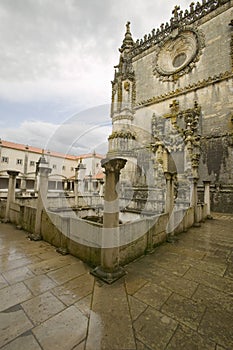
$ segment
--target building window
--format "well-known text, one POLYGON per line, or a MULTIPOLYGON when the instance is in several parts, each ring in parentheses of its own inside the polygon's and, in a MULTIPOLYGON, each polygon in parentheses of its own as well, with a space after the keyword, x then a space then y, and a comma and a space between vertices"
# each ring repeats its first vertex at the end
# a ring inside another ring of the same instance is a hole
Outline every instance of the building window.
POLYGON ((23 160, 21 159, 17 159, 16 162, 17 165, 22 165, 23 164, 23 160))
POLYGON ((30 166, 35 166, 35 161, 30 161, 30 166))
POLYGON ((4 156, 3 156, 1 161, 4 163, 8 163, 9 162, 9 158, 4 156))
POLYGON ((63 164, 62 169, 62 170, 66 170, 66 168, 63 164))
POLYGON ((74 171, 74 167, 71 167, 70 170, 73 171, 74 171))
POLYGON ((56 169, 57 167, 54 163, 52 167, 54 169, 56 169))

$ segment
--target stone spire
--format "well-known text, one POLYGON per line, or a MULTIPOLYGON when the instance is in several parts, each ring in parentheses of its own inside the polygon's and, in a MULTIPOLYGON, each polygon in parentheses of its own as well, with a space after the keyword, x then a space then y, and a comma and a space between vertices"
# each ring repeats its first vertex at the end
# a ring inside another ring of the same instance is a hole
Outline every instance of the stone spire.
POLYGON ((125 35, 121 48, 120 47, 119 51, 122 52, 126 49, 129 49, 133 47, 134 43, 133 38, 132 40, 132 35, 130 31, 130 22, 128 21, 126 25, 126 31, 125 35))

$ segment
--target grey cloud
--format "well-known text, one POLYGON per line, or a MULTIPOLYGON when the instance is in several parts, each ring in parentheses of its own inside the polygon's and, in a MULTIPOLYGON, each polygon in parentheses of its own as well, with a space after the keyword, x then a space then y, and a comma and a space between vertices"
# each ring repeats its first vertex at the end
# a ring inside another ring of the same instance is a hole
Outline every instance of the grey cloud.
MULTIPOLYGON (((2 63, 0 70, 0 76, 4 79, 38 79, 41 75, 52 77, 57 74, 57 55, 68 55, 73 52, 82 57, 81 62, 89 61, 89 56, 94 56, 106 64, 108 57, 117 57, 117 49, 121 44, 124 33, 124 24, 128 19, 132 21, 132 27, 136 37, 143 35, 147 29, 149 31, 155 26, 159 24, 164 13, 169 21, 171 6, 176 1, 157 3, 153 0, 141 1, 128 0, 126 4, 124 0, 115 1, 103 0, 99 1, 93 0, 67 0, 63 1, 45 0, 2 0, 0 4, 1 19, 0 24, 0 37, 2 49, 0 53, 0 59, 2 63)), ((183 0, 182 4, 188 1, 183 0)))
MULTIPOLYGON (((0 58, 0 99, 10 102, 15 101, 26 104, 35 101, 56 101, 60 109, 67 109, 62 114, 66 115, 77 106, 77 111, 88 106, 110 102, 111 86, 114 71, 113 66, 117 64, 119 59, 118 49, 121 45, 125 31, 125 22, 131 20, 131 29, 134 39, 141 38, 163 22, 169 21, 172 9, 178 0, 161 1, 149 0, 55 0, 0 0, 0 39, 1 43, 0 58)), ((80 150, 84 151, 98 144, 105 143, 109 126, 104 126, 103 121, 109 120, 109 108, 106 113, 98 114, 96 110, 92 113, 83 112, 75 128, 69 131, 68 126, 72 122, 68 119, 60 133, 55 134, 56 122, 51 121, 50 114, 54 104, 45 112, 51 122, 44 125, 41 121, 28 122, 29 117, 25 115, 25 122, 17 129, 1 128, 1 136, 17 142, 30 143, 39 146, 49 141, 54 134, 53 143, 57 150, 62 151, 72 145, 76 153, 80 150), (85 140, 80 133, 85 134, 85 140), (70 143, 71 139, 77 143, 70 143)), ((179 0, 182 9, 187 8, 190 0, 179 0)), ((16 126, 18 123, 16 109, 15 114, 16 126)))

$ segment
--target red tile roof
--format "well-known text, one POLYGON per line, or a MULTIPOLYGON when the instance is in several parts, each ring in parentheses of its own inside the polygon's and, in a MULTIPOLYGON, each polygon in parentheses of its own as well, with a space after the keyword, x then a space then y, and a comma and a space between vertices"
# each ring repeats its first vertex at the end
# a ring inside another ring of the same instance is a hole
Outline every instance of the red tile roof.
MULTIPOLYGON (((87 154, 83 154, 78 156, 66 154, 64 154, 57 152, 45 150, 31 146, 12 142, 3 140, 0 139, 0 146, 13 149, 25 151, 26 150, 30 151, 29 152, 41 154, 44 152, 45 155, 50 155, 56 157, 68 159, 73 160, 77 160, 89 158, 93 157, 93 154, 89 153, 87 154)), ((95 157, 101 159, 103 158, 103 155, 97 154, 95 152, 95 157)))

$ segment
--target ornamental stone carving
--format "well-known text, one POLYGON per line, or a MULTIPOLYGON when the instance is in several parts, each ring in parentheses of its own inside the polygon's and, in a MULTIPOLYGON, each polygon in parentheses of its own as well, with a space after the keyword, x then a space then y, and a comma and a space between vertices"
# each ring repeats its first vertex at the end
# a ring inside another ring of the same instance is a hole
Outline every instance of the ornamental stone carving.
POLYGON ((189 27, 176 29, 166 38, 160 43, 158 45, 155 56, 154 67, 154 74, 162 81, 176 81, 181 76, 191 71, 199 59, 202 52, 203 47, 205 46, 203 33, 199 30, 189 27))

